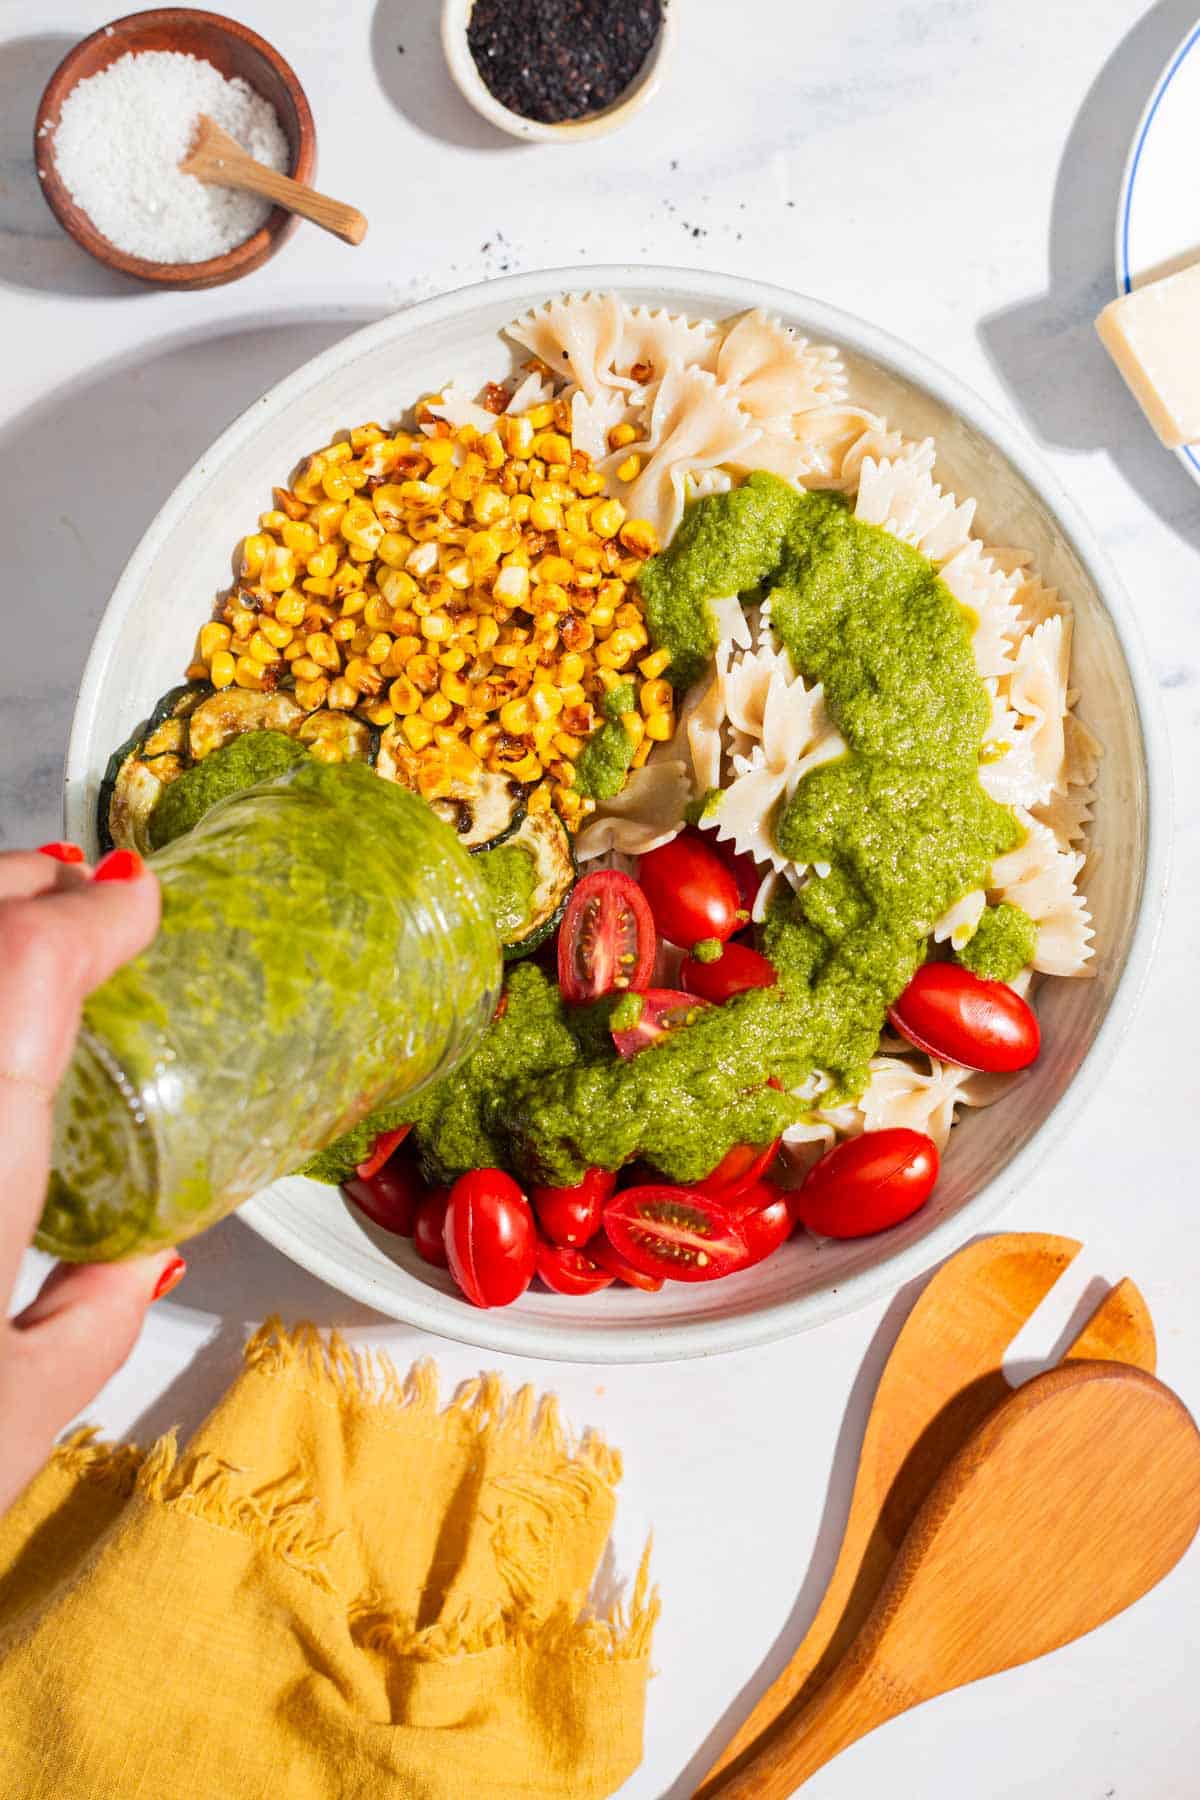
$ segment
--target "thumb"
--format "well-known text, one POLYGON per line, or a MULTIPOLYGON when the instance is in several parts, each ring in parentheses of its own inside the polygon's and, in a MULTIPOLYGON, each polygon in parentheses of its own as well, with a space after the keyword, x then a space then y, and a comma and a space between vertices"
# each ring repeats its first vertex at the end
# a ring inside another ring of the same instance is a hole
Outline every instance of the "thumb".
POLYGON ((176 1251, 168 1250, 146 1257, 105 1264, 57 1265, 32 1303, 11 1321, 0 1361, 0 1412, 6 1438, 0 1484, 0 1511, 25 1486, 49 1455, 57 1435, 95 1396, 126 1359, 135 1344, 149 1303, 174 1288, 187 1267, 176 1251))

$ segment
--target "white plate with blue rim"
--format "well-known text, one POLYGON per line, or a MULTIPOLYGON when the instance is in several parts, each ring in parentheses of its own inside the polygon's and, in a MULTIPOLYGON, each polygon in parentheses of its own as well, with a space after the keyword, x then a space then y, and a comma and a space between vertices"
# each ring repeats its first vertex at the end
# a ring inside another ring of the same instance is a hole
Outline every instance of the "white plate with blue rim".
MULTIPOLYGON (((1200 258, 1200 23, 1198 19, 1169 59, 1151 95, 1134 136, 1124 174, 1116 222, 1115 257, 1118 294, 1124 294, 1150 280, 1160 278, 1200 258)), ((1200 443, 1183 446, 1176 453, 1194 480, 1200 481, 1200 443)))

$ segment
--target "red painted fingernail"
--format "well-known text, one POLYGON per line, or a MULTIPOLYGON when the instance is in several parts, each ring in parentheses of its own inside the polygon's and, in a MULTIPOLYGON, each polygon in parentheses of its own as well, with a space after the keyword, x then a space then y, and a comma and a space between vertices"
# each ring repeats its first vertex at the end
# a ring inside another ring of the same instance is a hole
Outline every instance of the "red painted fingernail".
POLYGON ((142 873, 144 865, 141 858, 135 851, 125 848, 117 848, 107 853, 96 866, 92 877, 93 881, 126 881, 135 879, 142 873))
POLYGON ((86 860, 82 847, 66 841, 52 841, 38 847, 38 852, 63 864, 81 864, 86 860))
POLYGON ((160 1299, 177 1287, 185 1275, 187 1266, 183 1258, 176 1255, 165 1267, 155 1287, 151 1297, 152 1302, 160 1299))

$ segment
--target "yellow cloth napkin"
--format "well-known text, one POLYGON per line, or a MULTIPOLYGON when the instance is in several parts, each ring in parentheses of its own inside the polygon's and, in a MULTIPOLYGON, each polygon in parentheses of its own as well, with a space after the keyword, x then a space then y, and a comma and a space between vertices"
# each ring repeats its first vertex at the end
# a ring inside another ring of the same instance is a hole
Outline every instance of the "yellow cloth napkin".
POLYGON ((243 1371, 186 1451, 167 1436, 150 1450, 102 1445, 86 1430, 67 1441, 0 1524, 0 1794, 11 1800, 381 1800, 509 1800, 587 1800, 612 1793, 639 1763, 650 1639, 657 1608, 644 1559, 630 1604, 603 1620, 585 1616, 585 1602, 612 1523, 620 1458, 594 1437, 570 1446, 552 1400, 508 1394, 496 1375, 475 1380, 439 1411, 436 1371, 420 1364, 403 1381, 387 1360, 272 1321, 248 1344, 243 1371))

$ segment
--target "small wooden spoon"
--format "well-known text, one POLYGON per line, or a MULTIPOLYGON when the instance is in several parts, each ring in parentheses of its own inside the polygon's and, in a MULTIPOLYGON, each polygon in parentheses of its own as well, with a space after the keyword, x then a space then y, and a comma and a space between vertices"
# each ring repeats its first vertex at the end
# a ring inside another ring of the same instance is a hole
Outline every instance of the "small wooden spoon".
POLYGON ((1121 1363, 1083 1362, 1059 1367, 1029 1382, 995 1409, 942 1473, 909 1532, 871 1614, 847 1655, 813 1700, 712 1789, 726 1800, 783 1800, 835 1755, 884 1722, 932 1697, 1049 1653, 1083 1635, 1133 1604, 1175 1566, 1200 1527, 1200 1432, 1179 1399, 1153 1377, 1121 1363))
POLYGON ((367 230, 367 220, 360 211, 344 203, 338 202, 256 161, 208 115, 201 115, 192 148, 179 165, 181 172, 191 174, 204 183, 255 193, 327 230, 351 244, 360 244, 367 230))
MULTIPOLYGON (((898 1548, 939 1474, 987 1415, 1013 1392, 1002 1369, 1006 1351, 1082 1248, 1078 1240, 1044 1233, 1003 1233, 972 1243, 949 1260, 926 1285, 899 1333, 881 1377, 864 1434, 854 1489, 838 1559, 817 1613, 791 1659, 716 1760, 697 1793, 697 1800, 725 1791, 719 1778, 792 1712, 808 1703, 859 1632, 886 1578, 898 1548)), ((1156 1353, 1153 1326, 1140 1291, 1126 1278, 1109 1291, 1067 1351, 1066 1359, 1120 1361, 1153 1373, 1156 1353)))

